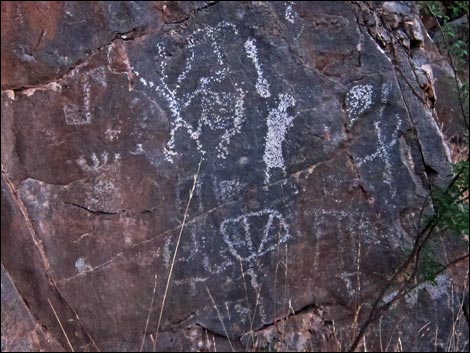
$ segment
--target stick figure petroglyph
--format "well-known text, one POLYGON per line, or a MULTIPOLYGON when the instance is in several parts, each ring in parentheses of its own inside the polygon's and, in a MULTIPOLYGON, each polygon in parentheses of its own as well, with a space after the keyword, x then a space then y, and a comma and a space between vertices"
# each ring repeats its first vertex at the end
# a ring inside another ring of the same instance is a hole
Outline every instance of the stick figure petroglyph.
MULTIPOLYGON (((223 21, 216 26, 206 26, 193 32, 189 37, 187 48, 189 52, 184 68, 174 82, 170 83, 167 72, 168 60, 165 56, 165 51, 162 44, 157 45, 160 61, 160 78, 154 89, 165 99, 169 107, 173 119, 170 123, 170 138, 164 151, 166 161, 172 162, 177 154, 175 150, 176 135, 179 130, 183 130, 196 144, 198 152, 203 156, 207 154, 208 148, 201 139, 203 128, 219 133, 218 142, 216 146, 217 158, 226 159, 228 152, 228 146, 232 138, 240 133, 242 125, 245 119, 244 114, 244 108, 245 91, 237 84, 235 79, 230 79, 231 71, 226 62, 220 47, 222 30, 226 29, 234 35, 238 35, 238 30, 233 24, 223 21), (195 64, 195 58, 198 53, 205 56, 202 62, 206 66, 210 65, 211 74, 199 78, 197 89, 183 94, 182 87, 195 64), (213 87, 227 78, 230 85, 229 89, 219 90, 213 87), (188 116, 194 115, 195 107, 200 108, 201 112, 196 123, 189 121, 188 116), (210 55, 201 52, 204 44, 209 44, 213 51, 210 55), (208 61, 208 56, 214 58, 213 62, 208 61)), ((153 87, 153 82, 140 77, 140 81, 146 86, 153 87)))
POLYGON ((233 138, 241 132, 242 127, 246 120, 246 97, 248 93, 246 83, 241 81, 236 71, 244 68, 235 69, 230 66, 222 49, 224 45, 232 44, 227 38, 239 44, 256 69, 256 90, 259 96, 277 104, 277 108, 271 108, 266 119, 268 127, 265 152, 263 158, 266 165, 266 180, 269 181, 269 173, 272 168, 280 168, 284 170, 284 160, 282 154, 282 143, 285 138, 286 133, 294 118, 288 115, 286 110, 296 105, 296 100, 289 93, 282 93, 271 99, 270 84, 264 76, 255 38, 248 38, 244 42, 235 40, 239 34, 237 26, 222 20, 217 26, 205 26, 196 30, 188 36, 185 59, 181 72, 172 79, 170 73, 173 58, 166 55, 166 46, 161 43, 157 44, 160 77, 156 83, 144 77, 134 70, 135 75, 139 77, 139 81, 146 87, 154 89, 167 103, 172 118, 170 122, 170 137, 164 149, 165 160, 172 163, 177 155, 176 146, 178 136, 185 135, 195 142, 197 150, 202 156, 215 152, 215 158, 226 159, 229 153, 228 147, 233 138), (187 83, 191 78, 194 85, 193 72, 205 72, 202 76, 197 78, 197 87, 187 92, 187 83), (214 132, 210 138, 202 136, 209 131, 214 132), (207 46, 213 50, 208 53, 207 46))
POLYGON ((402 122, 398 113, 393 116, 396 122, 396 126, 389 138, 385 133, 386 131, 383 126, 384 120, 383 118, 386 105, 389 100, 392 88, 391 83, 387 82, 381 85, 380 91, 374 92, 374 86, 370 84, 354 86, 346 95, 346 99, 347 109, 350 120, 351 127, 357 119, 363 114, 370 110, 373 105, 373 101, 374 93, 380 97, 379 102, 380 105, 377 111, 377 115, 373 123, 377 138, 377 150, 373 153, 356 159, 356 163, 358 167, 370 162, 378 158, 382 160, 384 164, 384 169, 383 173, 384 181, 391 189, 392 198, 396 195, 396 189, 393 189, 393 169, 390 151, 398 143, 399 137, 399 132, 402 122))

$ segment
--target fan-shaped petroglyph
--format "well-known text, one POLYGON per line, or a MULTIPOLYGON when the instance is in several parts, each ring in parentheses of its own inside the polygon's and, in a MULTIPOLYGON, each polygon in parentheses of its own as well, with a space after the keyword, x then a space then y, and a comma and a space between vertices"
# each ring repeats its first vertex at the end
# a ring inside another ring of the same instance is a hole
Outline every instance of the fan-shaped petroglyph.
POLYGON ((277 211, 269 209, 244 214, 236 218, 231 218, 224 221, 221 225, 220 230, 231 254, 236 258, 249 262, 272 251, 280 244, 284 244, 289 238, 289 228, 283 216, 277 211))

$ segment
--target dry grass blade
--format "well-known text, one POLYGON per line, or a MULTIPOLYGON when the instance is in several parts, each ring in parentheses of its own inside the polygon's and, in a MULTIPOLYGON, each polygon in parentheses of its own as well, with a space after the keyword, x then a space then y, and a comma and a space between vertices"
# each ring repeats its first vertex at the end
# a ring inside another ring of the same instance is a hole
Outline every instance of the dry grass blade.
POLYGON ((157 280, 158 276, 156 273, 155 278, 155 280, 152 297, 146 322, 145 330, 144 333, 140 349, 140 353, 141 352, 143 351, 143 347, 145 342, 145 338, 147 333, 149 322, 154 301, 156 290, 157 280))
POLYGON ((384 352, 383 348, 382 335, 382 317, 380 317, 379 322, 379 338, 380 348, 380 352, 384 352))
POLYGON ((351 340, 353 340, 356 335, 356 333, 358 326, 359 315, 362 309, 363 305, 362 303, 357 306, 354 314, 353 321, 351 325, 351 340))
POLYGON ((260 286, 257 290, 256 296, 255 307, 250 320, 250 334, 252 338, 253 336, 253 324, 256 316, 256 312, 258 307, 260 295, 261 289, 261 287, 260 286))
MULTIPOLYGON (((445 351, 448 352, 454 352, 465 351, 465 346, 466 344, 465 339, 461 339, 466 336, 463 333, 465 329, 461 326, 466 326, 467 322, 466 321, 464 310, 465 301, 464 296, 459 300, 458 305, 458 310, 455 314, 454 307, 454 295, 455 297, 454 285, 452 284, 451 290, 452 288, 451 297, 452 301, 451 305, 452 311, 452 327, 451 327, 447 344, 445 351)), ((461 293, 466 293, 468 288, 468 275, 464 287, 461 293)))
POLYGON ((283 324, 282 327, 281 342, 285 342, 285 337, 287 320, 289 315, 289 308, 286 309, 287 301, 287 291, 288 271, 288 248, 286 243, 285 248, 285 253, 284 270, 285 268, 284 277, 284 296, 283 301, 284 305, 285 317, 282 321, 283 324))
POLYGON ((206 286, 206 289, 214 307, 216 311, 220 322, 225 333, 232 351, 233 352, 235 352, 234 348, 231 342, 230 337, 224 323, 216 304, 214 299, 210 292, 210 291, 206 286))
POLYGON ((73 353, 74 351, 74 349, 61 322, 51 302, 48 297, 48 299, 47 299, 50 306, 60 327, 63 333, 70 348, 73 353))
POLYGON ((158 336, 165 304, 172 275, 180 243, 182 235, 186 221, 189 210, 189 208, 194 192, 197 182, 199 174, 202 161, 201 157, 196 174, 194 176, 194 181, 190 192, 188 201, 181 226, 176 245, 171 264, 162 302, 161 308, 157 325, 154 343, 153 348, 153 352, 155 352, 158 340, 158 336))
MULTIPOLYGON (((242 276, 243 283, 244 287, 246 304, 249 311, 250 312, 249 315, 248 319, 251 320, 251 314, 252 312, 248 297, 248 292, 245 277, 245 272, 243 266, 243 264, 241 258, 238 258, 240 264, 240 268, 242 276)), ((252 325, 250 328, 250 332, 251 344, 255 343, 254 342, 254 338, 252 329, 252 325)), ((246 347, 249 347, 250 345, 250 341, 248 340, 246 347)), ((255 305, 255 309, 256 311, 256 307, 255 305)))
MULTIPOLYGON (((392 343, 395 333, 399 328, 401 323, 404 319, 404 317, 397 322, 395 324, 389 335, 388 342, 385 348, 385 351, 388 352, 392 343)), ((399 334, 398 333, 397 339, 399 338, 399 334)), ((398 345, 398 340, 397 343, 398 345)))

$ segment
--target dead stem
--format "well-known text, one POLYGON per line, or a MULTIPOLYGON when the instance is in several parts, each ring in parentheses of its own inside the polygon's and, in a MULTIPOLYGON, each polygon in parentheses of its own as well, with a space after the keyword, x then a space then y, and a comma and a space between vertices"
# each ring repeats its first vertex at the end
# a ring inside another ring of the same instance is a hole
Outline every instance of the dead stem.
POLYGON ((145 338, 147 333, 149 322, 154 301, 156 291, 157 281, 158 276, 159 275, 155 274, 155 280, 152 297, 146 322, 145 330, 144 333, 141 346, 140 348, 140 352, 144 351, 143 350, 143 347, 145 342, 145 338))
POLYGON ((160 328, 161 322, 162 317, 170 283, 180 243, 186 220, 189 211, 189 207, 192 199, 197 182, 199 174, 202 161, 201 157, 196 174, 194 176, 194 180, 193 185, 190 191, 188 202, 186 207, 177 242, 175 250, 173 256, 166 285, 162 303, 158 321, 156 331, 154 343, 153 348, 153 352, 155 352, 158 340, 158 336, 160 328))
POLYGON ((74 349, 61 322, 51 302, 48 297, 48 299, 47 299, 50 306, 60 327, 63 333, 70 348, 73 353, 74 351, 74 349))
POLYGON ((289 315, 289 311, 288 306, 286 311, 287 297, 287 288, 288 268, 288 263, 287 265, 288 257, 288 248, 286 244, 285 246, 285 262, 284 264, 285 268, 284 289, 284 296, 283 301, 284 305, 284 309, 286 313, 285 316, 284 320, 281 322, 283 323, 282 328, 281 342, 285 342, 286 323, 289 315))
POLYGON ((232 352, 235 352, 234 348, 231 342, 231 340, 222 318, 216 304, 214 299, 211 293, 207 286, 206 289, 211 300, 214 308, 216 311, 220 322, 222 326, 228 340, 230 346, 232 350, 232 352))
MULTIPOLYGON (((243 266, 242 260, 240 257, 238 258, 240 265, 240 269, 241 271, 244 288, 245 294, 246 304, 249 311, 249 316, 248 318, 250 321, 252 313, 251 307, 249 302, 248 293, 245 276, 245 272, 243 266)), ((250 327, 250 331, 251 343, 254 344, 254 338, 253 334, 252 327, 250 327)), ((251 346, 249 340, 246 346, 247 347, 251 346)))
POLYGON ((261 291, 261 285, 258 289, 258 292, 256 296, 255 307, 253 312, 252 315, 250 322, 250 332, 252 336, 253 334, 253 325, 256 314, 257 306, 258 308, 259 299, 261 291))

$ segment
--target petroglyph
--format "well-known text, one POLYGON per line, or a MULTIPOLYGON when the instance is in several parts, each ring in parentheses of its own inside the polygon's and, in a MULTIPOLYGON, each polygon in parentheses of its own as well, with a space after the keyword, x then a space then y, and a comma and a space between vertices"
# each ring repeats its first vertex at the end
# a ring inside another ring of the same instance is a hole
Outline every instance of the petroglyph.
POLYGON ((71 125, 86 125, 91 124, 92 120, 91 105, 91 83, 93 81, 103 87, 107 87, 106 75, 105 68, 102 67, 91 70, 84 75, 84 82, 82 88, 82 93, 83 97, 82 108, 76 104, 66 104, 63 108, 66 124, 71 125))
MULTIPOLYGON (((391 150, 398 142, 398 134, 402 123, 398 114, 394 115, 396 126, 391 136, 387 138, 385 130, 382 126, 384 113, 387 104, 390 98, 392 88, 392 84, 387 82, 381 85, 380 93, 379 106, 377 110, 377 115, 373 123, 377 138, 377 150, 373 153, 360 158, 355 158, 357 166, 361 166, 378 158, 382 159, 384 164, 383 179, 385 184, 390 185, 392 197, 396 196, 396 190, 392 189, 393 181, 393 168, 391 158, 391 150)), ((347 93, 346 98, 347 109, 350 120, 350 126, 364 113, 373 105, 374 87, 370 85, 361 85, 355 86, 347 93)))
MULTIPOLYGON (((405 296, 406 303, 410 306, 415 306, 418 302, 418 295, 421 290, 425 290, 428 294, 432 300, 437 300, 441 298, 447 294, 451 283, 449 279, 446 275, 442 274, 436 277, 436 284, 424 283, 418 285, 415 289, 405 296)), ((388 303, 394 299, 397 295, 399 291, 395 290, 384 296, 382 300, 384 303, 388 303)))
POLYGON ((237 89, 238 95, 230 93, 223 93, 207 92, 207 94, 202 97, 202 114, 197 127, 196 134, 199 137, 204 126, 208 127, 213 131, 219 130, 224 132, 221 137, 221 141, 216 148, 218 158, 225 159, 228 153, 228 145, 232 137, 240 133, 242 123, 244 119, 244 100, 245 94, 242 89, 237 89), (226 119, 232 112, 234 115, 232 125, 227 123, 226 119))
POLYGON ((346 100, 347 110, 349 118, 349 124, 351 127, 361 114, 363 114, 372 105, 373 87, 372 85, 357 85, 350 89, 346 96, 346 100))
POLYGON ((241 132, 241 126, 245 120, 244 113, 244 108, 245 91, 235 82, 231 83, 231 90, 218 90, 214 86, 230 76, 231 71, 224 59, 220 44, 224 42, 221 37, 224 28, 238 36, 238 29, 232 24, 224 21, 215 26, 206 26, 193 32, 188 38, 187 48, 189 52, 183 69, 174 82, 170 82, 167 73, 168 59, 165 55, 165 48, 161 43, 157 44, 160 62, 160 75, 159 82, 155 83, 141 76, 139 72, 134 70, 134 74, 139 77, 139 81, 146 87, 153 88, 166 100, 173 119, 170 123, 170 138, 164 150, 165 159, 172 163, 177 154, 175 150, 177 132, 181 129, 196 143, 197 150, 203 157, 209 149, 201 139, 203 130, 210 130, 219 133, 215 149, 217 153, 216 158, 225 159, 228 154, 228 146, 232 138, 241 132), (209 63, 210 75, 199 78, 197 88, 191 92, 183 93, 182 88, 191 71, 197 54, 207 56, 203 46, 207 44, 211 45, 214 62, 204 61, 209 63), (198 111, 199 107, 201 113, 196 123, 189 121, 186 115, 194 116, 194 111, 198 111))
POLYGON ((297 15, 294 9, 293 8, 293 1, 289 1, 288 5, 286 6, 285 15, 285 19, 289 22, 293 24, 295 21, 295 15, 297 15))
POLYGON ((107 82, 106 71, 104 67, 99 67, 89 71, 86 75, 88 79, 92 79, 96 83, 101 86, 103 87, 107 87, 107 82))
MULTIPOLYGON (((376 132, 377 140, 377 151, 371 154, 361 158, 355 163, 360 167, 366 163, 372 162, 374 159, 380 158, 383 160, 384 164, 383 178, 384 182, 392 188, 393 182, 393 168, 391 158, 391 149, 399 142, 399 138, 398 134, 402 123, 400 118, 397 114, 394 117, 396 121, 396 126, 392 134, 391 139, 387 141, 384 131, 381 126, 380 118, 374 122, 374 127, 376 132)), ((394 188, 392 191, 392 197, 396 196, 396 191, 394 188)))
POLYGON ((220 228, 224 240, 228 246, 230 252, 234 257, 243 261, 249 262, 272 251, 280 244, 284 244, 290 237, 289 228, 284 218, 279 212, 269 209, 248 213, 235 218, 225 220, 221 225, 220 228), (258 230, 262 226, 263 231, 254 231, 251 225, 256 225, 258 230))
POLYGON ((86 125, 91 123, 91 115, 90 113, 85 111, 83 115, 79 106, 75 104, 64 105, 63 109, 66 123, 69 125, 86 125))
POLYGON ((118 139, 119 136, 121 132, 121 128, 115 128, 117 129, 109 128, 105 131, 105 138, 109 141, 111 142, 117 139, 118 139))
MULTIPOLYGON (((372 237, 374 233, 374 227, 369 219, 365 218, 363 214, 357 214, 355 211, 349 212, 343 210, 325 209, 317 209, 312 211, 312 213, 314 228, 312 234, 315 240, 313 262, 314 269, 320 268, 321 264, 321 258, 320 243, 323 236, 328 231, 325 227, 325 224, 344 224, 344 226, 351 235, 356 236, 360 235, 361 239, 365 239, 368 237, 372 237)), ((350 251, 343 248, 341 239, 338 239, 337 245, 340 254, 352 254, 350 251)), ((346 235, 341 233, 340 237, 344 237, 346 235)), ((341 257, 338 261, 344 261, 341 257)))
POLYGON ((212 178, 213 184, 213 188, 217 199, 221 202, 228 202, 236 198, 245 187, 246 185, 245 183, 241 183, 238 179, 226 180, 220 180, 215 177, 212 178))
POLYGON ((143 145, 139 143, 138 145, 137 143, 134 151, 130 151, 129 153, 133 155, 140 155, 145 154, 145 150, 143 149, 143 145))
POLYGON ((94 269, 88 264, 87 264, 84 258, 81 257, 77 259, 75 263, 75 267, 79 273, 85 272, 87 271, 91 271, 94 269))
MULTIPOLYGON (((397 143, 397 138, 395 137, 390 141, 388 148, 385 143, 384 135, 380 126, 380 121, 374 122, 374 127, 377 134, 378 144, 378 152, 382 155, 385 165, 385 170, 383 174, 384 176, 384 182, 390 186, 392 185, 392 167, 390 159, 390 153, 389 148, 397 143)), ((400 128, 398 124, 397 129, 400 128)), ((395 136, 396 134, 397 130, 395 130, 395 136)))
MULTIPOLYGON (((285 244, 290 237, 289 228, 283 216, 277 211, 269 209, 247 213, 235 218, 227 219, 221 224, 220 229, 224 240, 228 247, 229 252, 239 261, 245 264, 244 266, 246 274, 250 277, 250 285, 257 294, 261 289, 261 284, 257 272, 260 267, 260 257, 267 254, 285 244)), ((266 321, 266 314, 264 306, 263 299, 259 298, 258 307, 259 313, 262 320, 266 321)))
POLYGON ((90 158, 92 163, 88 163, 88 162, 84 156, 80 156, 76 161, 79 166, 83 171, 90 172, 97 172, 102 171, 108 168, 113 164, 119 164, 121 157, 119 153, 114 153, 111 157, 108 152, 104 151, 99 157, 96 153, 92 153, 90 158))
POLYGON ((108 180, 100 179, 92 188, 89 193, 86 202, 87 207, 93 209, 98 207, 102 207, 111 210, 116 208, 116 206, 120 204, 121 190, 113 182, 108 180))
POLYGON ((257 72, 257 76, 256 89, 259 95, 264 98, 267 98, 271 96, 271 94, 269 91, 269 84, 263 76, 263 72, 257 56, 256 39, 249 38, 244 44, 247 56, 252 60, 257 72))
POLYGON ((288 128, 290 127, 295 117, 287 115, 287 109, 295 106, 296 101, 290 94, 280 94, 278 108, 272 109, 267 118, 268 131, 265 140, 265 149, 263 159, 266 165, 265 178, 265 182, 269 184, 270 174, 270 170, 274 168, 281 168, 284 172, 285 170, 284 160, 282 150, 282 144, 285 139, 288 128))
POLYGON ((198 283, 202 283, 206 282, 209 278, 210 277, 202 277, 204 278, 198 277, 191 277, 185 279, 179 280, 175 280, 172 282, 176 285, 189 285, 190 289, 190 293, 193 295, 196 295, 196 287, 198 283))
MULTIPOLYGON (((240 133, 245 120, 245 98, 247 93, 230 68, 221 47, 226 44, 226 35, 238 36, 238 31, 235 25, 224 21, 215 26, 206 26, 193 32, 187 39, 187 51, 181 72, 170 82, 168 70, 172 56, 167 56, 166 47, 161 42, 156 45, 159 57, 159 70, 160 76, 156 84, 144 77, 134 69, 133 73, 139 78, 139 82, 145 87, 154 89, 167 103, 172 117, 170 124, 170 137, 164 149, 165 160, 172 163, 177 155, 176 148, 177 139, 181 136, 180 130, 192 140, 201 156, 206 156, 208 152, 215 151, 217 159, 226 159, 229 154, 228 147, 233 138, 240 133), (199 71, 210 71, 210 75, 199 77, 197 88, 188 92, 183 92, 185 82, 195 67, 196 58, 200 55, 204 52, 204 63, 209 62, 208 55, 213 56, 214 60, 210 66, 198 67, 199 71), (217 133, 216 138, 212 133, 210 139, 203 138, 203 134, 209 131, 217 133), (212 52, 207 54, 207 44, 212 48, 212 52), (220 84, 224 81, 223 90, 220 84), (199 114, 195 122, 193 118, 199 114)), ((270 182, 270 169, 279 168, 285 171, 282 147, 287 131, 295 117, 287 115, 287 109, 295 105, 296 101, 290 94, 280 93, 276 102, 277 107, 272 109, 267 118, 268 131, 265 140, 266 144, 263 159, 266 165, 266 182, 270 182)), ((255 38, 248 38, 243 44, 246 55, 252 61, 257 73, 256 91, 263 98, 271 97, 268 81, 264 77, 262 66, 258 58, 258 51, 255 38)))

